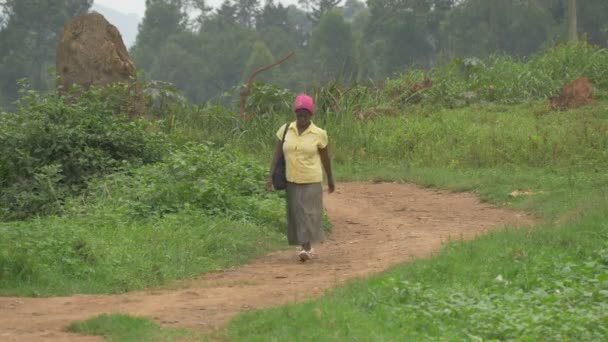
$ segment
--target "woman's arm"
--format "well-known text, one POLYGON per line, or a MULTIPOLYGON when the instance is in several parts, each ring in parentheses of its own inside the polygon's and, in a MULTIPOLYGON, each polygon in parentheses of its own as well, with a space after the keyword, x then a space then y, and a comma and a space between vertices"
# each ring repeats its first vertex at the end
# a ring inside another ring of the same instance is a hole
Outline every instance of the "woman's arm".
POLYGON ((282 141, 278 141, 276 146, 275 149, 271 164, 270 171, 267 181, 266 186, 267 190, 270 191, 272 190, 272 177, 274 170, 276 164, 279 157, 282 152, 282 141))
POLYGON ((330 156, 329 155, 329 147, 326 147, 322 149, 319 149, 319 152, 324 169, 327 176, 328 184, 328 192, 332 194, 335 190, 335 185, 332 172, 330 156))

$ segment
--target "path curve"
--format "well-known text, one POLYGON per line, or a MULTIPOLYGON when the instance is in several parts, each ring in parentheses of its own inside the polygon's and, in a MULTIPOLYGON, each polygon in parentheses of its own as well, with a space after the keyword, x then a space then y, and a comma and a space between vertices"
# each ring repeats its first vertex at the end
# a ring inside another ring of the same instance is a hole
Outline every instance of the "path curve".
POLYGON ((491 229, 507 225, 524 225, 533 222, 526 214, 498 208, 481 202, 470 193, 456 193, 422 188, 409 184, 383 183, 379 184, 361 183, 341 183, 335 194, 325 196, 325 206, 335 228, 329 240, 316 248, 319 258, 304 264, 297 261, 295 250, 275 252, 244 266, 202 276, 198 279, 179 283, 169 290, 135 292, 119 295, 82 295, 52 298, 22 298, 0 297, 0 341, 101 341, 101 338, 81 336, 63 332, 64 327, 74 321, 83 320, 102 313, 125 313, 150 317, 164 326, 193 328, 197 330, 208 331, 222 326, 241 311, 276 306, 318 296, 348 280, 380 272, 396 264, 431 255, 439 250, 442 243, 449 239, 470 239, 491 229))

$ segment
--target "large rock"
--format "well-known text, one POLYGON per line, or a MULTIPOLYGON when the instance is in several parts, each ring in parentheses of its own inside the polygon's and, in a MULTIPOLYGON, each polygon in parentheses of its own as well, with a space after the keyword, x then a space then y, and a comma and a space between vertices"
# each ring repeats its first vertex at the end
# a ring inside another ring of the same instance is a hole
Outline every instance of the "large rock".
POLYGON ((105 86, 111 83, 118 82, 129 84, 134 95, 129 110, 129 115, 138 115, 143 113, 144 107, 143 94, 135 82, 136 70, 134 63, 130 59, 128 53, 118 29, 107 21, 100 13, 89 13, 77 17, 67 22, 64 26, 63 33, 58 45, 57 52, 56 66, 59 77, 58 89, 61 94, 71 86, 75 84, 87 89, 92 86, 105 86))

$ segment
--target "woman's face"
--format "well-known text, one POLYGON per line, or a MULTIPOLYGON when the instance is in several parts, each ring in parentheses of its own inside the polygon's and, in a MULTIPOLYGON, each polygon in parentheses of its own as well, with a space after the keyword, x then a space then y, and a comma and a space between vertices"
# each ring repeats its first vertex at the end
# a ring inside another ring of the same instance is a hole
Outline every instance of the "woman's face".
POLYGON ((305 126, 309 125, 311 121, 312 115, 308 110, 304 109, 300 109, 295 112, 298 126, 305 126))

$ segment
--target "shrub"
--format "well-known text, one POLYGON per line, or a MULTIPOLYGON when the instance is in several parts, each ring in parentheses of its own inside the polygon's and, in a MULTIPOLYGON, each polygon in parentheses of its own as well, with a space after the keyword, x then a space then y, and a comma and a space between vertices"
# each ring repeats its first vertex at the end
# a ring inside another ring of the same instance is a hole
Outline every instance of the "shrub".
MULTIPOLYGON (((599 91, 606 91, 608 85, 608 50, 593 46, 583 42, 560 45, 548 49, 527 59, 520 59, 505 55, 495 55, 482 60, 474 58, 458 59, 428 71, 434 85, 420 94, 424 104, 440 104, 446 107, 457 107, 475 103, 490 102, 504 104, 515 104, 533 100, 545 99, 558 93, 565 84, 579 77, 588 77, 599 91)), ((402 104, 408 100, 411 86, 423 80, 424 74, 418 70, 413 70, 394 80, 388 81, 385 91, 388 100, 402 104)))
POLYGON ((25 89, 14 113, 0 113, 0 220, 24 219, 33 215, 42 215, 57 212, 66 196, 80 192, 90 177, 107 174, 126 167, 143 165, 161 160, 165 150, 163 136, 147 132, 147 122, 138 119, 132 120, 123 115, 115 115, 116 103, 107 98, 119 99, 119 88, 93 89, 76 96, 76 91, 63 97, 53 94, 43 95, 25 89))
POLYGON ((183 147, 172 151, 164 161, 137 169, 114 174, 96 181, 90 186, 90 190, 85 197, 90 206, 107 205, 125 210, 131 217, 138 218, 161 217, 187 209, 200 210, 211 216, 226 217, 239 220, 245 220, 261 224, 275 224, 279 226, 284 220, 283 206, 276 193, 268 193, 264 187, 267 171, 256 163, 252 162, 224 148, 216 148, 211 145, 188 144, 183 147))

